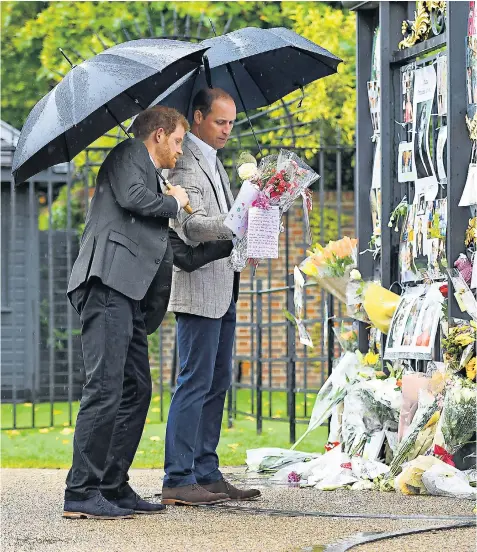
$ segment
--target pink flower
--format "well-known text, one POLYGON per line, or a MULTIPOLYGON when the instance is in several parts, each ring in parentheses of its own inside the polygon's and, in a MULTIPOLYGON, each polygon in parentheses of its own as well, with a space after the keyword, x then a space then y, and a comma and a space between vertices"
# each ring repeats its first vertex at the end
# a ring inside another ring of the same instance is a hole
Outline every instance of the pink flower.
POLYGON ((301 479, 301 477, 297 472, 293 471, 288 474, 288 482, 291 483, 298 483, 301 479))
POLYGON ((252 206, 253 207, 258 207, 258 208, 267 210, 270 209, 270 201, 266 194, 262 192, 260 192, 257 198, 253 201, 252 206))

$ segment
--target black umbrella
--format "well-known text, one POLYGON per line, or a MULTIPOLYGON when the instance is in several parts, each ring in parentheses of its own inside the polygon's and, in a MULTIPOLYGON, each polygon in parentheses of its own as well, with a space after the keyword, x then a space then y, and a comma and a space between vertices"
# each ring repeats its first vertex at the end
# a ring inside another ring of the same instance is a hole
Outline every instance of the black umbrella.
POLYGON ((16 185, 52 165, 71 160, 88 145, 118 124, 148 107, 157 95, 199 66, 206 46, 165 39, 140 39, 117 45, 74 67, 59 84, 37 103, 30 113, 23 127, 14 156, 12 170, 16 185))
POLYGON ((175 107, 191 118, 191 102, 198 90, 210 86, 224 89, 234 98, 238 112, 270 105, 292 92, 318 79, 336 73, 338 65, 342 60, 325 49, 292 31, 285 28, 264 29, 249 27, 202 41, 201 45, 208 48, 205 65, 185 76, 158 97, 153 103, 175 107))

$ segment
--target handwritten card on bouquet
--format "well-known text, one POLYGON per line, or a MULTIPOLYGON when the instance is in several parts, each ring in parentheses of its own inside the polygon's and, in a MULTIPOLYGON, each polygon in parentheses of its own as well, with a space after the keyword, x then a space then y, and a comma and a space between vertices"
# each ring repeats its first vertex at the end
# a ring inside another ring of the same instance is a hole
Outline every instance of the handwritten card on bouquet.
POLYGON ((250 207, 248 216, 247 253, 248 258, 258 259, 273 258, 278 258, 278 247, 280 219, 279 208, 275 206, 268 209, 262 209, 258 207, 250 207))
POLYGON ((242 238, 247 233, 248 213, 249 208, 255 199, 257 199, 259 192, 258 188, 249 181, 245 180, 224 222, 227 227, 231 229, 238 238, 242 238))

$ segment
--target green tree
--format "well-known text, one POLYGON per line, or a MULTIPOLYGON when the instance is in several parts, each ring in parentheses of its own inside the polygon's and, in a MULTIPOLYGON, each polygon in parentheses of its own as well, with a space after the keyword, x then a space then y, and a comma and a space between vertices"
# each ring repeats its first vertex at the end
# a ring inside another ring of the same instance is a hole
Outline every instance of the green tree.
MULTIPOLYGON (((355 99, 355 14, 346 10, 336 9, 325 2, 282 2, 283 15, 292 20, 292 28, 298 33, 332 52, 343 60, 338 69, 338 73, 315 82, 306 87, 301 109, 297 110, 294 116, 297 123, 307 123, 296 141, 296 146, 308 148, 307 157, 311 158, 318 150, 319 144, 334 144, 338 138, 341 143, 351 145, 354 141, 356 104, 355 99)), ((293 145, 290 134, 285 128, 269 134, 265 139, 269 144, 281 140, 284 146, 293 145)), ((295 92, 287 98, 301 98, 301 92, 295 92)), ((278 105, 276 114, 282 113, 282 109, 278 105)))
POLYGON ((18 39, 28 21, 34 20, 39 13, 47 7, 47 2, 0 2, 2 44, 1 83, 1 98, 2 118, 16 128, 21 128, 26 117, 35 104, 46 94, 54 83, 54 79, 47 78, 41 64, 40 57, 42 46, 42 40, 38 38, 25 39, 18 39))

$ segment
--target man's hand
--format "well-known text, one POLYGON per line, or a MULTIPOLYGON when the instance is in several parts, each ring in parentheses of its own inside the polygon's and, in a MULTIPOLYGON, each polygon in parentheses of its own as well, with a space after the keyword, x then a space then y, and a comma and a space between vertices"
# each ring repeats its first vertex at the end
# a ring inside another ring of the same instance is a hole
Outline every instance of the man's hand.
POLYGON ((179 185, 175 186, 174 186, 166 192, 167 194, 172 196, 176 198, 179 202, 182 208, 183 208, 189 203, 189 199, 187 193, 184 188, 183 188, 179 185))

